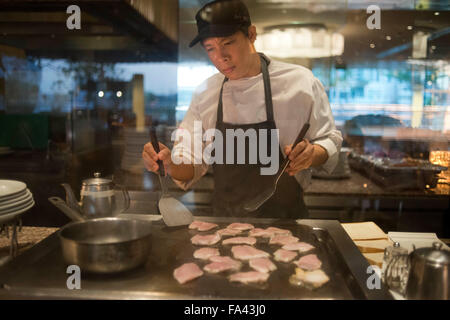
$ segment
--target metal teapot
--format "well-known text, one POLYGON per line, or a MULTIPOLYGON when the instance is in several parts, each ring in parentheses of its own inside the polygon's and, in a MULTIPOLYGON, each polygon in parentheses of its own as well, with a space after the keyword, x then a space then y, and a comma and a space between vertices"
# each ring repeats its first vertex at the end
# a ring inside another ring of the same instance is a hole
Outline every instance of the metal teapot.
POLYGON ((387 267, 387 280, 388 284, 392 284, 394 279, 395 270, 403 270, 403 274, 399 277, 407 280, 403 292, 399 291, 408 299, 415 299, 450 300, 450 251, 442 249, 442 243, 436 241, 432 247, 421 248, 417 249, 413 246, 413 251, 409 254, 402 254, 395 257, 387 267))
POLYGON ((406 297, 409 299, 450 299, 449 291, 450 283, 450 251, 442 249, 442 243, 435 242, 431 248, 425 248, 415 249, 410 255, 410 268, 408 280, 406 288, 406 297))
POLYGON ((71 187, 66 183, 62 184, 66 192, 66 201, 68 206, 81 214, 87 219, 115 216, 123 212, 129 208, 130 204, 130 200, 129 195, 125 187, 113 183, 112 179, 100 178, 101 174, 96 172, 93 178, 83 180, 80 195, 80 202, 78 202, 71 187), (115 187, 119 187, 123 198, 119 202, 116 196, 115 187))

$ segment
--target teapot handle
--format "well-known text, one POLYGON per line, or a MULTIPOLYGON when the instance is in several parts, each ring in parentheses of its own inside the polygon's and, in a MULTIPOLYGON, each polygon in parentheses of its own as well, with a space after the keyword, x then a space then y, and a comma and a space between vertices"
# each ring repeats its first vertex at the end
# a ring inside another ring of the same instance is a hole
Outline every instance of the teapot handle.
POLYGON ((130 205, 130 199, 129 194, 125 186, 124 185, 116 184, 117 187, 120 188, 123 194, 124 198, 124 207, 121 211, 120 213, 122 213, 129 209, 130 205))

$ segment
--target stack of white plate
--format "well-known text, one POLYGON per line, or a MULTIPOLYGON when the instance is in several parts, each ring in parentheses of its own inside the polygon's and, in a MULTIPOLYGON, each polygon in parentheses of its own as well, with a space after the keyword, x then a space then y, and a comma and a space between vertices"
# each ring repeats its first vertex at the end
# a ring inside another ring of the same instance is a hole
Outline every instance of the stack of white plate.
POLYGON ((0 180, 0 224, 7 222, 17 217, 33 207, 35 203, 32 194, 28 188, 26 184, 20 181, 10 180, 0 180))

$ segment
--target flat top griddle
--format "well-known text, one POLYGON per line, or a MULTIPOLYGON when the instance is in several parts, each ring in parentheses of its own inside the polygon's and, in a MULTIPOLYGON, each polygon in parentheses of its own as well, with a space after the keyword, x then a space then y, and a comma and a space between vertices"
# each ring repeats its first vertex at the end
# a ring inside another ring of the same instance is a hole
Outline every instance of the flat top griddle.
MULTIPOLYGON (((147 264, 137 269, 114 275, 100 275, 81 273, 81 290, 67 290, 66 280, 70 275, 66 273, 66 265, 63 260, 57 232, 52 235, 0 269, 0 298, 77 298, 88 299, 92 298, 107 299, 285 299, 393 299, 385 288, 369 290, 366 285, 367 278, 371 275, 366 273, 368 264, 337 221, 317 220, 302 220, 300 225, 292 220, 218 218, 198 217, 199 220, 218 223, 220 228, 224 227, 233 222, 250 222, 256 227, 264 228, 271 226, 288 229, 296 236, 316 247, 311 253, 315 253, 322 260, 322 270, 329 276, 330 281, 322 287, 315 290, 294 286, 289 283, 289 277, 295 273, 295 264, 274 261, 278 269, 272 272, 267 283, 250 285, 229 282, 225 274, 206 274, 181 286, 173 277, 173 270, 185 262, 196 262, 201 268, 207 263, 193 257, 193 252, 201 246, 191 245, 190 238, 199 232, 186 227, 168 228, 160 220, 152 224, 152 249, 147 264)), ((281 246, 258 241, 256 248, 272 253, 281 246)), ((220 243, 212 247, 218 247, 222 255, 231 255, 231 246, 224 246, 220 243)), ((249 265, 245 262, 241 271, 251 271, 249 265)), ((210 234, 215 230, 200 233, 210 234)))

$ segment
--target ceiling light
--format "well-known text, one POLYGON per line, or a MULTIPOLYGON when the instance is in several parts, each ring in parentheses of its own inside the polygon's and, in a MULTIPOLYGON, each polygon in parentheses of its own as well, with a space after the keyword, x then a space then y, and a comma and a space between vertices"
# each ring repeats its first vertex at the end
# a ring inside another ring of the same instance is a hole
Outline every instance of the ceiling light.
POLYGON ((439 15, 439 12, 434 12, 434 15, 437 16, 439 15))
POLYGON ((104 96, 104 92, 103 91, 99 91, 98 93, 98 97, 100 97, 100 98, 104 96))
POLYGON ((386 36, 386 40, 388 40, 388 41, 392 39, 391 36, 387 35, 389 36, 386 36))
POLYGON ((414 28, 411 26, 407 26, 408 31, 409 30, 412 30, 414 28))
POLYGON ((375 44, 371 43, 370 46, 370 48, 375 48, 375 44))
POLYGON ((121 91, 117 91, 116 94, 116 96, 120 98, 122 96, 122 92, 121 91))
POLYGON ((264 31, 256 41, 255 44, 256 49, 270 56, 281 58, 317 58, 343 55, 344 49, 344 38, 342 34, 329 31, 323 24, 291 24, 289 25, 283 25, 268 27, 264 31))

